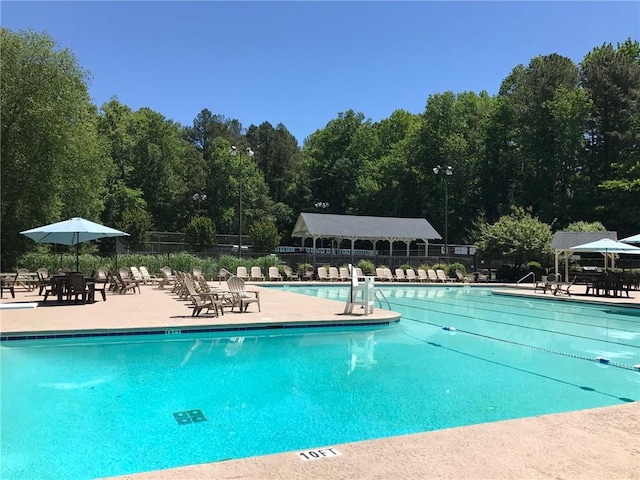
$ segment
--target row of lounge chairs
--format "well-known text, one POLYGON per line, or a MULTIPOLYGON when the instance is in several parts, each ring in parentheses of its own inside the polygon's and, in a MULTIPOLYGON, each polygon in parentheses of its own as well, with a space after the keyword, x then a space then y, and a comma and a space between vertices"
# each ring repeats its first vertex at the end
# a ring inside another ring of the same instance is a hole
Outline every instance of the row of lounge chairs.
MULTIPOLYGON (((405 270, 400 268, 395 269, 393 274, 390 268, 380 267, 376 269, 375 280, 382 282, 421 282, 444 283, 456 281, 461 282, 467 282, 472 280, 465 276, 458 270, 456 279, 449 278, 443 270, 439 269, 435 270, 431 269, 418 269, 417 272, 411 268, 405 270)), ((318 267, 315 279, 321 281, 351 281, 351 276, 348 267, 318 267)), ((364 280, 365 276, 360 267, 354 267, 354 275, 360 280, 364 280)))

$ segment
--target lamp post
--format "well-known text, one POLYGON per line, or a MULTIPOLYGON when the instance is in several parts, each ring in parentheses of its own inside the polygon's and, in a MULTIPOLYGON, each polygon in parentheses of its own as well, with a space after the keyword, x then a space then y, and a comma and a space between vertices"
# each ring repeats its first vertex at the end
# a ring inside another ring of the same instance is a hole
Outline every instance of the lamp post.
MULTIPOLYGON (((239 246, 238 255, 241 256, 242 254, 242 182, 243 178, 242 171, 242 155, 237 149, 235 145, 232 145, 229 153, 232 156, 239 156, 239 241, 238 248, 239 246)), ((249 146, 248 148, 247 146, 246 153, 248 157, 253 157, 254 153, 249 146)))
POLYGON ((442 173, 444 175, 445 189, 445 234, 444 238, 445 242, 445 262, 449 261, 448 260, 448 177, 453 175, 453 170, 451 166, 444 167, 444 168, 439 165, 433 168, 434 174, 438 175, 442 173))
POLYGON ((201 201, 205 201, 207 199, 207 195, 203 194, 195 193, 192 197, 193 201, 197 202, 197 215, 201 214, 200 213, 200 203, 201 201))

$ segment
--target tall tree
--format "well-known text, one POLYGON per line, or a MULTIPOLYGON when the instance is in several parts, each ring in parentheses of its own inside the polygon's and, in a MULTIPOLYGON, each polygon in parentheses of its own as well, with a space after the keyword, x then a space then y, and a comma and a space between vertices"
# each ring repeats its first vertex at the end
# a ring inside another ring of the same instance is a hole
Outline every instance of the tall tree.
POLYGON ((22 230, 73 216, 81 216, 97 220, 103 208, 104 186, 110 164, 96 130, 97 111, 91 103, 86 84, 90 75, 80 67, 75 57, 68 49, 62 48, 48 35, 27 31, 18 33, 2 28, 0 32, 0 47, 2 51, 2 68, 0 72, 0 109, 2 113, 0 124, 1 194, 0 208, 1 222, 2 266, 14 263, 17 253, 33 245, 18 234, 22 230))
POLYGON ((628 228, 631 232, 640 228, 640 43, 629 39, 615 48, 609 43, 596 48, 586 55, 581 64, 581 81, 592 102, 591 116, 588 125, 589 145, 582 172, 589 179, 585 184, 585 197, 589 198, 588 205, 596 201, 597 218, 607 224, 628 228), (626 209, 618 209, 619 205, 626 205, 626 209))

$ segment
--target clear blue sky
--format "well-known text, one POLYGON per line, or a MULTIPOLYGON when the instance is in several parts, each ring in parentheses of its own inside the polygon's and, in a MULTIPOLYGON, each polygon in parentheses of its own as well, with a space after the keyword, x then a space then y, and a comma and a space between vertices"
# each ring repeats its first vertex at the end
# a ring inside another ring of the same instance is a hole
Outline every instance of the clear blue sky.
POLYGON ((534 56, 558 53, 578 63, 596 46, 640 38, 640 1, 571 2, 425 2, 244 2, 201 1, 197 2, 100 2, 96 1, 42 2, 3 0, 0 7, 1 25, 14 31, 29 29, 50 34, 60 45, 73 51, 82 67, 91 72, 90 95, 98 107, 114 96, 135 110, 146 106, 183 125, 190 125, 202 108, 240 121, 244 128, 267 121, 275 126, 282 122, 302 145, 304 138, 350 108, 377 122, 400 108, 416 113, 423 112, 429 94, 468 91, 497 93, 501 82, 517 64, 528 64, 534 56))

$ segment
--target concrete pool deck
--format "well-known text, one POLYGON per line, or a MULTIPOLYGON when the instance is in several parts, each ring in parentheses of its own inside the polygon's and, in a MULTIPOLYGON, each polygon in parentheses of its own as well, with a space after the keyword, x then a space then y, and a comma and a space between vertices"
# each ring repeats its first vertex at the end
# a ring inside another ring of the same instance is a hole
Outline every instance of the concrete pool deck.
MULTIPOLYGON (((342 454, 305 462, 294 452, 120 476, 116 478, 141 480, 164 479, 310 479, 320 478, 343 479, 430 478, 505 479, 640 479, 640 402, 610 407, 527 418, 340 445, 318 445, 317 449, 329 447, 342 454)), ((326 299, 319 299, 252 285, 247 288, 260 290, 262 313, 253 304, 245 314, 227 312, 221 317, 206 316, 192 317, 187 302, 181 301, 168 290, 144 285, 141 294, 108 295, 106 302, 99 301, 90 305, 56 305, 53 301, 44 306, 36 292, 16 291, 16 299, 2 298, 1 305, 38 302, 37 309, 0 309, 0 332, 2 336, 54 332, 179 328, 215 325, 241 327, 249 324, 274 326, 286 322, 309 324, 319 322, 396 321, 397 315, 377 308, 372 316, 342 315, 344 303, 326 299)), ((640 308, 640 292, 631 292, 630 298, 597 298, 574 295, 572 299, 611 303, 640 308)), ((549 294, 534 293, 530 287, 511 289, 492 284, 487 286, 504 292, 554 298, 549 294)))

